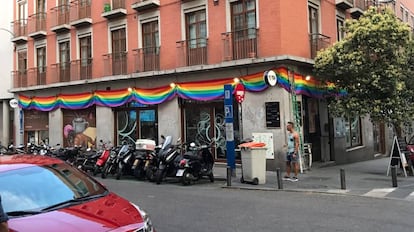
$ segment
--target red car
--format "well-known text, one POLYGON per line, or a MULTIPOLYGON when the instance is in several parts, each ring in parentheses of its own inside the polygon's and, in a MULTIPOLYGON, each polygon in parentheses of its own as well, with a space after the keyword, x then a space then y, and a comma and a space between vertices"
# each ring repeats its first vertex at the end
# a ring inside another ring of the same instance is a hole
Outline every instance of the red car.
POLYGON ((37 155, 2 155, 0 159, 0 193, 4 210, 8 214, 10 231, 23 232, 27 231, 34 232, 38 231, 45 232, 76 232, 98 232, 102 231, 119 232, 151 232, 155 231, 147 213, 127 200, 111 192, 93 178, 81 171, 58 159, 37 155))

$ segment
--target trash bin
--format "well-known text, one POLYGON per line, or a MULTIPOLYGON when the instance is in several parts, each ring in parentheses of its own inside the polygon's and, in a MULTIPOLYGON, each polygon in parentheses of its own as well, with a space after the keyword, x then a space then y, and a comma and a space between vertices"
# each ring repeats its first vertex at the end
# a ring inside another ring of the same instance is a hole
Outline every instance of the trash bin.
POLYGON ((260 184, 266 184, 266 147, 241 147, 241 151, 242 171, 241 183, 251 183, 255 185, 260 184))

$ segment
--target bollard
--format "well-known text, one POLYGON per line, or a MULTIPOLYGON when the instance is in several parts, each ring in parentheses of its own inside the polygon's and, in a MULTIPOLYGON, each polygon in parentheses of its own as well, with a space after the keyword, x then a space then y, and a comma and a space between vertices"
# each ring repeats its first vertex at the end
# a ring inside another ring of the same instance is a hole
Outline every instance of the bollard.
POLYGON ((281 175, 281 171, 280 168, 277 168, 276 171, 277 175, 277 179, 278 189, 283 189, 283 183, 281 175))
POLYGON ((227 186, 231 186, 231 183, 232 171, 231 167, 227 166, 227 186))
POLYGON ((392 187, 398 187, 397 180, 397 165, 396 167, 395 165, 391 167, 391 171, 392 183, 392 187))
POLYGON ((346 188, 345 172, 345 171, 344 169, 340 169, 340 175, 341 189, 345 190, 346 188))

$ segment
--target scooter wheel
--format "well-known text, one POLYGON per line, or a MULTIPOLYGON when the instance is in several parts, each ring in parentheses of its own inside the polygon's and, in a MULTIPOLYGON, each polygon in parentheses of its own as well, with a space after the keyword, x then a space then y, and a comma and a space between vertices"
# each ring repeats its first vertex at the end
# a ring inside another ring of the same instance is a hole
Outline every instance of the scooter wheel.
POLYGON ((155 179, 157 185, 158 183, 158 186, 161 182, 163 178, 163 172, 161 170, 157 170, 157 172, 155 174, 155 179))
POLYGON ((241 184, 242 183, 245 183, 245 181, 243 177, 243 175, 240 179, 241 184))
POLYGON ((181 182, 184 186, 192 184, 191 183, 191 179, 192 179, 191 175, 192 177, 191 173, 190 173, 186 170, 185 170, 182 177, 181 178, 181 182))
POLYGON ((254 178, 252 182, 253 185, 258 185, 259 181, 259 179, 258 178, 254 178))
POLYGON ((98 174, 99 170, 99 166, 95 166, 93 172, 93 176, 96 176, 98 174))
POLYGON ((210 172, 209 177, 210 182, 212 182, 212 184, 215 180, 214 175, 215 174, 211 173, 210 172))

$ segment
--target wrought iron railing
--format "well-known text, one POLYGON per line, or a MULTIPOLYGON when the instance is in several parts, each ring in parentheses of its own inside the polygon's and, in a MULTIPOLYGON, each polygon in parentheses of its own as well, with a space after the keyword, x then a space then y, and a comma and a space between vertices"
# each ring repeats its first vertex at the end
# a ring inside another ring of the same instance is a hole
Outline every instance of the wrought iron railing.
POLYGON ((207 56, 208 47, 207 44, 207 38, 198 38, 194 39, 181 41, 176 42, 177 52, 177 58, 178 66, 188 66, 206 64, 208 63, 207 56))
POLYGON ((25 19, 19 19, 21 20, 16 20, 12 22, 12 30, 15 38, 18 37, 23 36, 27 36, 27 20, 25 19))
POLYGON ((223 60, 227 61, 230 60, 234 60, 248 58, 254 58, 258 57, 258 45, 257 41, 258 35, 258 29, 254 28, 246 28, 248 29, 239 30, 230 32, 222 33, 223 47, 224 45, 223 52, 223 60))
POLYGON ((52 64, 51 69, 52 74, 56 77, 55 80, 55 81, 60 82, 67 82, 71 81, 70 62, 64 62, 60 63, 52 64))
POLYGON ((28 32, 29 34, 41 31, 46 31, 46 13, 44 12, 40 12, 42 13, 37 13, 30 16, 29 15, 28 22, 28 32))
POLYGON ((34 67, 29 69, 28 72, 28 76, 29 82, 30 80, 29 86, 34 85, 46 85, 46 79, 47 71, 47 67, 43 66, 39 67, 34 67))
POLYGON ((13 71, 12 74, 13 82, 13 86, 14 88, 18 88, 27 87, 27 70, 19 70, 17 71, 13 71))
POLYGON ((316 56, 318 51, 329 46, 330 46, 330 37, 327 36, 319 33, 313 33, 315 34, 310 34, 310 41, 311 53, 311 57, 313 60, 316 56))
POLYGON ((70 21, 74 21, 86 18, 91 18, 91 0, 77 0, 72 2, 70 13, 70 21))
POLYGON ((62 4, 64 5, 55 6, 57 7, 52 8, 52 27, 58 26, 60 25, 69 24, 69 17, 70 9, 70 5, 62 4))
POLYGON ((93 59, 91 58, 87 58, 89 59, 83 59, 75 60, 71 61, 71 80, 84 80, 91 79, 92 77, 92 63, 93 59))
POLYGON ((134 54, 134 72, 153 71, 158 71, 160 68, 160 48, 161 47, 158 46, 154 47, 147 47, 133 50, 134 54))
POLYGON ((119 52, 115 53, 112 53, 103 55, 104 61, 104 74, 105 76, 116 75, 123 75, 127 74, 127 52, 119 52))

